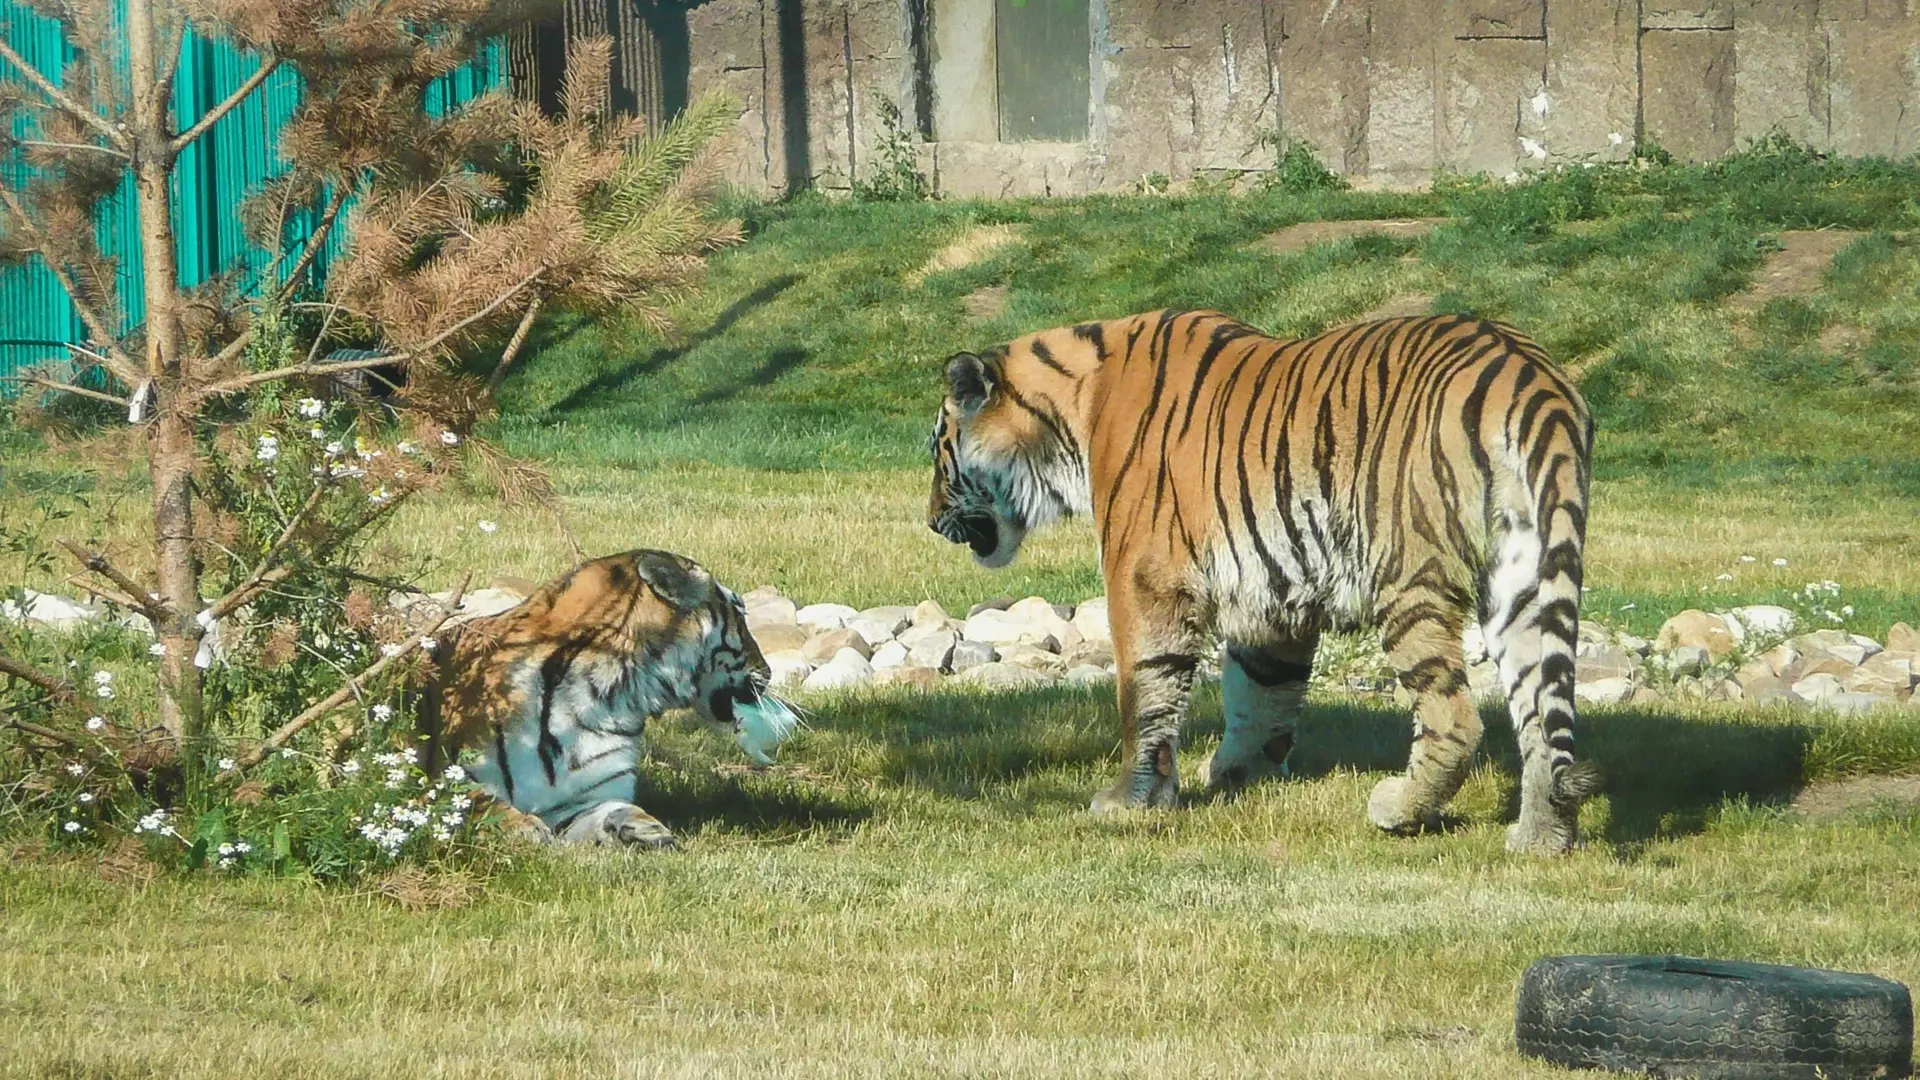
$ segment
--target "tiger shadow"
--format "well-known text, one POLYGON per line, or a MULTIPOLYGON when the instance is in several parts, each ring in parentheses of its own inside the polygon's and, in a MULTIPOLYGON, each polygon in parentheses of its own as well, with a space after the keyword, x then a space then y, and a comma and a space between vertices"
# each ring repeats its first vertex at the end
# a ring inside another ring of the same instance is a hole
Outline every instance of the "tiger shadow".
MULTIPOLYGON (((835 739, 879 745, 882 779, 950 798, 992 800, 1000 809, 1035 812, 1086 803, 1090 773, 1102 777, 1116 767, 1117 720, 1109 688, 1035 690, 996 695, 939 693, 871 697, 848 702, 831 721, 835 739)), ((1578 754, 1602 768, 1608 810, 1596 836, 1629 853, 1654 838, 1700 833, 1728 801, 1760 806, 1788 804, 1804 785, 1806 758, 1815 733, 1807 724, 1785 719, 1687 715, 1652 706, 1599 709, 1582 715, 1578 754)), ((1290 765, 1293 782, 1309 782, 1337 773, 1393 773, 1405 768, 1412 731, 1408 713, 1389 704, 1314 700, 1303 715, 1290 765)), ((1481 768, 1490 763, 1506 785, 1504 821, 1517 815, 1520 757, 1504 708, 1492 704, 1482 711, 1486 734, 1480 753, 1481 768)), ((1194 766, 1223 732, 1217 689, 1199 691, 1182 738, 1194 766)), ((1189 789, 1189 802, 1207 802, 1216 797, 1189 789)))

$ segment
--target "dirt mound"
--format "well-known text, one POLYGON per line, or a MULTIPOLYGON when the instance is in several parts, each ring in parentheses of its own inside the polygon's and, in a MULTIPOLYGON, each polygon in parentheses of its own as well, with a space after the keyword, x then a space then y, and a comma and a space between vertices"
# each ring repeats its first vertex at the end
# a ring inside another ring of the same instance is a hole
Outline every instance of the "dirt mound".
POLYGON ((1778 233, 1781 249, 1771 254, 1749 289, 1729 300, 1729 309, 1738 314, 1748 314, 1758 311, 1774 298, 1806 296, 1817 291, 1823 274, 1836 254, 1864 234, 1859 232, 1842 230, 1793 230, 1778 233))
POLYGON ((1815 820, 1832 820, 1881 805, 1909 808, 1920 804, 1920 776, 1863 776, 1813 784, 1799 793, 1793 801, 1793 809, 1802 816, 1815 820))

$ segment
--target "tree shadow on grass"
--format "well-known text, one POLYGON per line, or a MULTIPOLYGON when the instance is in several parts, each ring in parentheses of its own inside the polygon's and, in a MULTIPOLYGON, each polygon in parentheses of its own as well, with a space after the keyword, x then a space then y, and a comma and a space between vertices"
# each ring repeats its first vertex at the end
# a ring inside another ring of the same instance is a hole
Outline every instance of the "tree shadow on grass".
MULTIPOLYGON (((1110 689, 1045 689, 998 695, 946 693, 878 695, 845 699, 829 711, 809 740, 830 759, 842 751, 878 764, 879 780, 952 798, 987 799, 1033 810, 1058 802, 1081 803, 1090 795, 1074 779, 1091 769, 1103 773, 1116 767, 1117 724, 1110 689)), ((1762 806, 1788 803, 1805 784, 1807 753, 1818 730, 1809 723, 1776 715, 1682 715, 1652 707, 1592 711, 1581 720, 1579 754, 1602 767, 1610 810, 1601 837, 1614 844, 1635 845, 1660 836, 1699 833, 1729 799, 1762 806)), ((1385 704, 1315 701, 1303 716, 1291 766, 1296 783, 1338 772, 1393 773, 1405 768, 1412 734, 1409 713, 1385 704)), ((1491 706, 1482 713, 1487 733, 1481 752, 1510 781, 1506 821, 1517 812, 1519 753, 1504 710, 1491 706)), ((1199 693, 1193 715, 1182 735, 1186 747, 1217 739, 1222 730, 1217 691, 1199 693)))
POLYGON ((578 386, 562 398, 546 407, 545 419, 555 420, 583 406, 594 403, 605 395, 622 389, 635 381, 658 373, 708 342, 726 333, 742 318, 753 310, 769 303, 802 279, 799 274, 787 274, 775 277, 733 302, 708 326, 677 345, 661 347, 617 369, 603 373, 578 386))

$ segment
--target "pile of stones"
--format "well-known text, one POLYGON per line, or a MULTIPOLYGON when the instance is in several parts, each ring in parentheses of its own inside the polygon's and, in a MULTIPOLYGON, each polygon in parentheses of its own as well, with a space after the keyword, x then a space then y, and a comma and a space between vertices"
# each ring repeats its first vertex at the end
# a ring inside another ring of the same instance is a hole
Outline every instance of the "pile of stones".
MULTIPOLYGON (((1105 597, 1062 606, 1040 597, 1002 598, 976 605, 961 619, 934 602, 857 609, 832 602, 800 606, 770 585, 746 594, 748 623, 780 687, 813 691, 905 684, 929 689, 946 683, 1006 689, 1108 683, 1115 672, 1105 597)), ((1882 641, 1838 628, 1804 630, 1787 607, 1756 605, 1719 612, 1687 610, 1666 621, 1651 641, 1583 619, 1577 644, 1575 696, 1583 703, 1610 704, 1700 699, 1856 712, 1920 706, 1920 630, 1897 622, 1882 641)), ((1364 637, 1322 644, 1314 686, 1352 693, 1404 696, 1377 646, 1364 637)), ((0 616, 67 631, 116 617, 109 607, 29 590, 22 605, 0 601, 0 616)), ((1476 626, 1467 628, 1464 641, 1471 693, 1488 702, 1505 697, 1500 678, 1476 626)), ((517 605, 532 586, 506 581, 465 594, 457 622, 517 605)), ((393 598, 410 619, 427 620, 449 594, 393 598)), ((1197 673, 1202 680, 1218 677, 1217 658, 1208 657, 1197 673)), ((144 620, 121 612, 119 620, 144 631, 144 620)))
MULTIPOLYGON (((1884 642, 1836 628, 1802 631, 1790 609, 1760 604, 1724 612, 1685 611, 1665 621, 1652 641, 1612 632, 1594 623, 1582 623, 1576 663, 1576 698, 1595 703, 1637 702, 1690 697, 1861 712, 1894 707, 1920 708, 1914 689, 1920 682, 1920 632, 1904 622, 1893 625, 1884 642)), ((1482 662, 1484 677, 1492 677, 1491 665, 1482 662)))
POLYGON ((1041 597, 997 600, 974 606, 964 618, 953 617, 936 602, 860 609, 825 602, 800 607, 771 586, 745 594, 749 627, 772 668, 775 684, 814 691, 873 685, 912 685, 930 689, 949 677, 960 684, 997 688, 1027 688, 1061 683, 1094 684, 1113 678, 1113 660, 1105 599, 1096 599, 1074 606, 1055 605, 1041 597))

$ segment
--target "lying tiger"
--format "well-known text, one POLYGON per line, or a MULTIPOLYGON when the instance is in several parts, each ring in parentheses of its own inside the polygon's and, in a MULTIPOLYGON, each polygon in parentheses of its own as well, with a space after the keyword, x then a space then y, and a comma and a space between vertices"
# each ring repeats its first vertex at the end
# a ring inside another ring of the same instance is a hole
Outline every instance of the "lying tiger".
POLYGON ((692 560, 662 551, 639 550, 592 560, 544 586, 509 611, 471 621, 443 635, 419 707, 428 773, 436 775, 467 753, 466 770, 494 799, 511 807, 515 827, 567 842, 662 848, 676 843, 670 830, 633 802, 644 724, 666 708, 690 707, 712 726, 735 737, 746 754, 761 764, 797 723, 792 711, 767 692, 769 668, 747 627, 744 602, 692 560))
POLYGON ((932 440, 935 470, 928 525, 993 568, 1008 564, 1028 531, 1070 514, 1093 517, 1109 596, 1123 733, 1123 773, 1094 809, 1177 803, 1176 748, 1201 650, 1210 633, 1227 643, 1222 685, 1226 732, 1205 773, 1210 786, 1229 789, 1284 770, 1321 632, 1374 625, 1404 687, 1414 694, 1415 741, 1406 774, 1380 782, 1368 803, 1369 820, 1391 833, 1433 826, 1466 777, 1482 726, 1468 691, 1461 631, 1477 607, 1487 646, 1504 682, 1524 764, 1518 821, 1507 833, 1510 850, 1555 855, 1575 843, 1577 808, 1596 780, 1573 761, 1574 663, 1593 427, 1580 393, 1534 342, 1505 325, 1452 315, 1358 323, 1309 340, 1276 340, 1218 313, 1167 311, 1040 332, 982 353, 953 356, 932 440))

